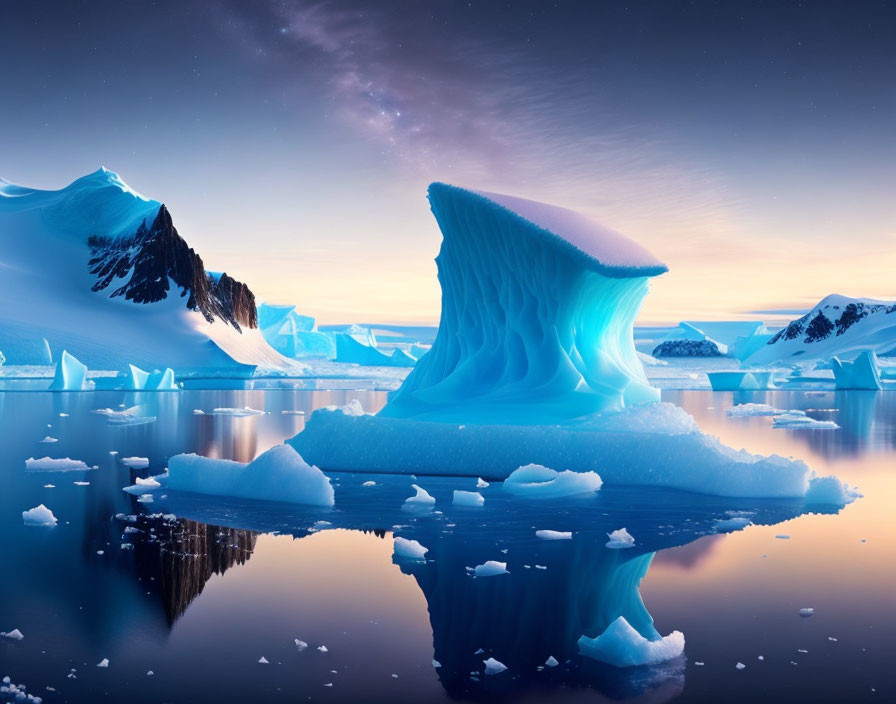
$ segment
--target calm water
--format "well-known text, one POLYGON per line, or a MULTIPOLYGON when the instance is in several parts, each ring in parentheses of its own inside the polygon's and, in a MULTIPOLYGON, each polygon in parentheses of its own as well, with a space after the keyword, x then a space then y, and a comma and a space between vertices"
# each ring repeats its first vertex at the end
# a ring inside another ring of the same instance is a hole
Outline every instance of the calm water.
POLYGON ((892 701, 896 695, 892 645, 896 640, 896 476, 896 394, 872 392, 758 392, 754 393, 664 392, 665 399, 683 406, 704 428, 733 446, 800 457, 821 473, 834 473, 859 486, 866 496, 838 513, 809 515, 797 501, 730 501, 667 491, 605 487, 591 498, 537 503, 512 500, 494 485, 484 490, 487 510, 452 507, 451 490, 473 488, 471 479, 419 477, 438 500, 434 513, 402 510, 412 479, 393 477, 335 476, 337 506, 333 511, 169 496, 144 505, 120 490, 136 476, 118 458, 145 455, 152 464, 140 476, 162 471, 169 456, 186 451, 246 461, 301 429, 304 417, 280 413, 357 399, 371 411, 386 401, 383 391, 201 391, 148 395, 102 392, 78 394, 0 393, 0 632, 18 628, 26 635, 20 643, 0 638, 0 677, 8 675, 48 702, 513 701, 892 701), (660 667, 618 671, 578 656, 575 641, 583 633, 594 636, 619 614, 644 629, 685 632, 685 656, 660 667), (837 431, 774 431, 768 418, 727 419, 724 408, 748 400, 804 410, 842 425, 837 431), (24 459, 44 456, 79 458, 98 469, 76 473, 26 473, 24 459), (114 427, 91 409, 142 404, 155 423, 114 427), (393 562, 392 532, 430 547, 427 563, 393 562), (728 511, 750 511, 755 525, 737 533, 715 536, 712 525, 728 511), (44 502, 60 520, 55 528, 24 527, 20 512, 44 502), (489 559, 506 561, 511 575, 474 580, 465 569, 489 559), (624 526, 637 538, 635 549, 607 550, 605 532, 624 526), (265 409, 268 415, 237 418, 192 414, 220 406, 265 409), (575 531, 572 541, 539 541, 533 534, 539 528, 575 531), (482 659, 493 655, 511 668, 500 676, 482 677, 482 659), (557 668, 539 668, 550 654, 561 662, 557 668), (816 609, 811 619, 798 616, 802 606, 816 609), (48 434, 59 439, 54 445, 36 442, 48 434), (317 521, 328 521, 331 529, 312 530, 317 521), (146 515, 171 511, 178 520, 146 515), (115 514, 136 515, 135 522, 121 521, 115 514))

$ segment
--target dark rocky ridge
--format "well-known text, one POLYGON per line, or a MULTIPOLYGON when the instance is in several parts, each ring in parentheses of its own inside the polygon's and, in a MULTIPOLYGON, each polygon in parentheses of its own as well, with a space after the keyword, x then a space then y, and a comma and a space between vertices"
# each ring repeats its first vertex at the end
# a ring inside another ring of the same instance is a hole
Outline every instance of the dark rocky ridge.
POLYGON ((657 357, 716 357, 721 356, 721 352, 716 344, 709 340, 671 340, 662 342, 652 351, 652 356, 657 357))
POLYGON ((98 278, 92 287, 95 292, 105 290, 117 277, 128 277, 124 284, 112 291, 111 297, 122 296, 137 303, 151 303, 167 299, 171 280, 181 288, 180 297, 189 296, 185 307, 201 312, 210 323, 218 318, 231 324, 238 330, 257 327, 257 313, 254 295, 246 285, 225 274, 216 279, 206 272, 201 258, 177 232, 167 208, 163 204, 149 229, 143 222, 132 237, 114 238, 102 235, 93 235, 87 240, 92 252, 88 270, 98 278))
POLYGON ((771 338, 767 344, 774 344, 781 340, 792 340, 798 338, 805 332, 803 342, 808 344, 826 339, 834 333, 838 336, 842 335, 855 324, 871 314, 883 311, 887 314, 893 313, 896 309, 896 305, 870 304, 861 301, 849 303, 843 307, 842 313, 839 305, 825 305, 814 311, 816 315, 812 315, 813 311, 790 323, 771 338))

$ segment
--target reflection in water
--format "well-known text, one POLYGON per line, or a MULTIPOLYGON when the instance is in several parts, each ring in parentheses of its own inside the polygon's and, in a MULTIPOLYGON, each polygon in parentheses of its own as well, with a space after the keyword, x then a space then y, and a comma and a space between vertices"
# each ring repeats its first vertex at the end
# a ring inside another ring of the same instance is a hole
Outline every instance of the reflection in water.
POLYGON ((131 539, 134 557, 134 571, 139 580, 158 591, 169 627, 184 613, 189 605, 201 592, 213 574, 223 575, 230 567, 244 564, 253 553, 257 537, 255 532, 208 525, 189 520, 139 515, 132 521, 126 521, 121 526, 126 530, 122 540, 131 539))

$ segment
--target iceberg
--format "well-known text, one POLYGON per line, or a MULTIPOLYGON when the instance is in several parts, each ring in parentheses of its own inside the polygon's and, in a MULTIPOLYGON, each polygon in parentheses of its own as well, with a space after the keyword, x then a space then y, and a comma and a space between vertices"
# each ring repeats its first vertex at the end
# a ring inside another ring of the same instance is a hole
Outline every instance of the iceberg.
POLYGON ((313 358, 332 359, 336 357, 336 345, 334 336, 328 333, 320 332, 313 317, 298 314, 293 305, 275 305, 263 303, 258 306, 258 325, 264 339, 281 354, 290 358, 313 358))
POLYGON ((706 373, 713 391, 765 390, 775 388, 773 381, 773 372, 756 370, 727 370, 723 371, 711 371, 706 373))
MULTIPOLYGON (((20 641, 24 639, 24 636, 21 631, 17 628, 15 628, 8 632, 0 632, 0 637, 6 638, 10 640, 20 641)), ((8 683, 6 678, 3 683, 8 683)))
POLYGON ((493 560, 489 560, 482 564, 476 566, 473 570, 475 577, 485 577, 496 576, 510 573, 506 570, 506 562, 501 562, 493 560))
POLYGON ((518 468, 511 473, 503 483, 504 490, 515 495, 530 498, 554 498, 592 493, 600 489, 602 481, 599 475, 593 471, 585 472, 564 471, 560 472, 537 464, 530 464, 518 468))
POLYGON ((44 471, 53 472, 76 471, 85 471, 91 469, 88 465, 82 461, 69 458, 55 458, 45 457, 38 459, 32 458, 25 459, 26 471, 44 471))
POLYGON ((57 525, 57 519, 49 508, 41 504, 36 507, 22 512, 22 517, 25 525, 40 526, 53 526, 57 525))
POLYGON ((616 549, 622 549, 634 547, 635 541, 633 536, 629 534, 625 527, 609 532, 608 534, 609 540, 606 544, 606 547, 616 549))
POLYGON ((882 388, 880 372, 876 356, 872 350, 864 350, 852 361, 841 361, 836 355, 832 359, 832 366, 836 389, 853 389, 876 390, 882 388))
POLYGON ((583 635, 578 642, 580 652, 586 656, 619 668, 649 665, 655 665, 677 657, 683 653, 685 642, 684 635, 679 631, 674 631, 670 634, 656 640, 650 640, 641 635, 623 616, 619 616, 603 633, 594 639, 583 635))
POLYGON ((337 410, 316 409, 302 431, 288 441, 304 458, 326 470, 388 473, 462 475, 505 480, 519 467, 534 464, 581 473, 597 470, 605 483, 670 487, 708 494, 756 498, 805 497, 811 473, 802 461, 737 452, 700 431, 692 417, 677 407, 659 401, 659 391, 649 385, 634 345, 633 324, 651 279, 667 268, 641 246, 573 211, 522 199, 435 183, 429 187, 429 201, 444 238, 436 263, 442 291, 441 319, 434 343, 377 415, 350 416, 337 410))
POLYGON ((459 490, 454 490, 452 503, 455 505, 473 507, 479 507, 484 505, 485 501, 484 497, 478 492, 459 490))
POLYGON ((379 348, 373 335, 369 333, 365 339, 356 334, 348 333, 336 333, 335 337, 336 347, 336 362, 351 363, 367 366, 384 366, 413 367, 416 363, 416 359, 400 348, 394 348, 390 354, 379 348))
POLYGON ((416 491, 415 495, 406 499, 404 503, 411 505, 434 505, 436 502, 435 498, 431 496, 428 492, 417 484, 413 484, 412 487, 416 491))
POLYGON ((536 531, 536 536, 541 539, 548 540, 567 540, 572 538, 572 532, 568 531, 559 531, 544 529, 536 531))
POLYGON ((483 661, 484 667, 484 675, 494 675, 499 674, 509 669, 501 662, 492 657, 491 657, 483 661))
POLYGON ((393 552, 395 557, 416 560, 423 560, 428 549, 415 540, 407 539, 400 537, 394 537, 393 542, 393 552))
POLYGON ((70 354, 64 349, 56 366, 55 376, 49 388, 52 391, 80 391, 89 388, 87 380, 87 367, 70 354))
POLYGON ((278 445, 263 453, 249 464, 227 460, 209 458, 191 454, 176 455, 169 460, 169 472, 168 489, 202 494, 330 507, 334 505, 334 491, 329 479, 316 467, 308 465, 291 446, 278 445))

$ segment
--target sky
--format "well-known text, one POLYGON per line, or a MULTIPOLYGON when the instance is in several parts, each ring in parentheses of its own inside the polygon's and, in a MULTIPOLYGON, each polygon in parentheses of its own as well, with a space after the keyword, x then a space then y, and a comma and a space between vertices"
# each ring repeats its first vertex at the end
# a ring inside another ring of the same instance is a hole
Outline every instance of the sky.
POLYGON ((653 282, 639 319, 642 324, 674 323, 682 319, 787 319, 831 292, 893 300, 896 261, 896 6, 883 2, 678 2, 594 2, 207 0, 12 2, 1 0, 0 45, 5 56, 0 101, 0 178, 23 185, 55 190, 104 164, 136 190, 168 205, 180 234, 202 255, 207 267, 247 282, 259 300, 291 304, 322 322, 438 322, 439 292, 434 261, 441 237, 425 198, 432 180, 570 206, 646 245, 671 269, 653 282))

